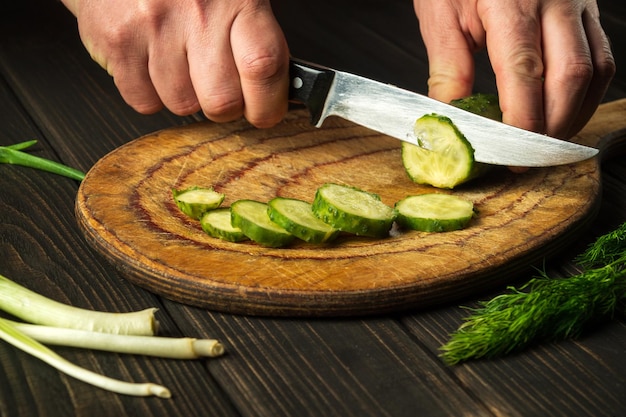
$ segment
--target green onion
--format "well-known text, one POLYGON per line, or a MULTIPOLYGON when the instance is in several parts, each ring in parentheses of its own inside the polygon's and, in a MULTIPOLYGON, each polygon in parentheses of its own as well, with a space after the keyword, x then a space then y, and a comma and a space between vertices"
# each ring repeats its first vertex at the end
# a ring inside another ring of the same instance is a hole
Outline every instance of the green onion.
POLYGON ((8 146, 0 146, 0 163, 5 163, 24 166, 49 172, 60 175, 80 181, 84 180, 85 174, 78 170, 54 161, 25 153, 21 151, 33 145, 38 141, 33 140, 8 146))
POLYGON ((154 395, 164 398, 171 398, 171 393, 167 388, 153 383, 131 383, 114 379, 98 374, 76 365, 68 361, 40 343, 16 329, 11 323, 4 319, 0 319, 0 337, 4 340, 23 351, 41 360, 60 371, 77 379, 104 389, 122 394, 138 396, 149 396, 154 395))
POLYGON ((56 327, 79 329, 104 333, 144 335, 153 336, 156 332, 159 323, 154 319, 155 308, 151 308, 140 311, 125 313, 112 313, 88 310, 67 305, 53 300, 36 293, 0 275, 0 309, 5 311, 23 320, 31 323, 56 327))
POLYGON ((217 357, 224 353, 224 345, 213 339, 153 337, 157 323, 154 319, 155 308, 129 313, 111 313, 88 310, 63 304, 36 293, 0 275, 0 309, 31 323, 19 323, 0 317, 0 338, 65 373, 75 378, 101 388, 123 394, 141 396, 155 395, 167 399, 171 396, 169 389, 153 383, 131 383, 110 378, 93 372, 73 364, 60 356, 42 343, 131 354, 137 354, 177 359, 194 359, 202 357, 217 357))
POLYGON ((224 352, 223 346, 219 341, 212 339, 198 339, 186 337, 178 338, 109 334, 81 330, 51 327, 22 323, 10 322, 16 329, 39 342, 51 345, 55 345, 99 350, 129 354, 134 354, 176 359, 196 359, 202 357, 214 357, 221 356, 224 352))

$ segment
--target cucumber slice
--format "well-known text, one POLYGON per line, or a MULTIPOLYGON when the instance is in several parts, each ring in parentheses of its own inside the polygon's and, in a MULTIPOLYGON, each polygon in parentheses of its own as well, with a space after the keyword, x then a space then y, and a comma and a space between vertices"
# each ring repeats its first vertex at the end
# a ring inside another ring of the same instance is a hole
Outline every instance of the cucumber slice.
POLYGON ((231 205, 231 222, 232 226, 239 228, 247 237, 261 245, 271 247, 280 247, 285 246, 293 240, 294 236, 272 221, 269 217, 267 204, 253 200, 238 200, 231 205))
POLYGON ((340 231, 327 224, 314 215, 312 209, 312 205, 305 201, 289 198, 276 197, 268 202, 268 214, 271 220, 279 225, 298 238, 307 242, 314 243, 321 243, 331 241, 338 235, 340 231))
POLYGON ((213 188, 203 188, 195 186, 182 190, 173 189, 172 193, 174 200, 181 211, 193 219, 199 220, 204 213, 220 206, 224 199, 225 195, 214 191, 213 188))
MULTIPOLYGON (((425 120, 416 122, 415 131, 417 136, 430 151, 409 143, 402 143, 402 156, 405 169, 410 178, 415 182, 421 184, 427 184, 440 188, 451 188, 483 175, 489 170, 492 166, 474 161, 474 150, 462 134, 454 125, 450 119, 440 116, 438 122, 431 119, 437 115, 431 115, 425 120), (425 123, 430 118, 430 123, 425 123)), ((497 95, 477 93, 467 97, 451 101, 452 105, 479 115, 499 121, 503 119, 497 95)))
POLYGON ((361 190, 357 188, 330 183, 326 183, 317 190, 312 207, 314 215, 339 230, 363 236, 376 237, 383 237, 388 235, 396 216, 396 211, 383 203, 378 195, 361 190))
POLYGON ((404 142, 402 148, 402 161, 408 176, 415 182, 419 184, 428 184, 438 188, 452 188, 472 178, 474 163, 474 151, 469 142, 448 117, 434 114, 427 114, 418 119, 415 124, 415 132, 420 146, 404 142))
POLYGON ((474 215, 473 203, 457 196, 444 194, 421 194, 423 195, 410 196, 396 203, 395 207, 398 212, 397 222, 401 227, 428 232, 445 232, 465 228, 474 215))
POLYGON ((201 228, 210 236, 232 242, 238 242, 249 239, 239 228, 231 226, 231 215, 230 208, 219 208, 217 209, 211 210, 203 214, 200 220, 201 228))
POLYGON ((502 121, 502 112, 499 106, 499 101, 497 96, 493 94, 476 93, 470 96, 450 101, 450 104, 467 111, 498 121, 502 121))

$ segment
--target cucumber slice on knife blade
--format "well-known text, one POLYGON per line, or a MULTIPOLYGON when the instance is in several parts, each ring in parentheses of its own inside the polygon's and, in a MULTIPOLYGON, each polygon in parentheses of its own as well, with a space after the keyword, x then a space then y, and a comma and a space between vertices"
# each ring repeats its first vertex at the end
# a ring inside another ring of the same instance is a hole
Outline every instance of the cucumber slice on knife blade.
POLYGON ((458 185, 469 180, 472 176, 474 164, 474 151, 469 142, 448 117, 435 114, 427 114, 418 119, 415 124, 415 133, 420 146, 407 143, 403 143, 402 152, 402 160, 407 173, 412 180, 419 184, 428 184, 438 188, 453 188, 458 185))
POLYGON ((333 227, 340 230, 362 236, 377 237, 387 237, 396 217, 396 210, 383 203, 378 195, 353 187, 330 183, 322 185, 317 191, 312 206, 313 214, 333 227))
MULTIPOLYGON (((489 170, 490 165, 476 162, 474 158, 474 149, 450 118, 442 115, 430 114, 422 117, 416 121, 414 129, 420 146, 404 142, 402 146, 402 158, 404 167, 411 180, 419 184, 425 184, 440 188, 446 188, 451 189, 459 185, 484 174, 489 170)), ((452 105, 485 117, 500 121, 502 116, 498 101, 497 96, 488 94, 476 94, 468 97, 451 101, 452 105)))
POLYGON ((270 219, 298 238, 310 243, 320 243, 332 241, 338 235, 340 231, 327 224, 314 215, 312 209, 312 205, 305 201, 290 198, 276 197, 268 202, 268 214, 270 219))
POLYGON ((410 196, 396 203, 395 207, 398 212, 397 222, 402 227, 415 230, 429 232, 444 232, 461 229, 465 228, 474 215, 474 210, 472 202, 453 195, 429 193, 420 195, 410 196))
POLYGON ((269 247, 280 247, 285 246, 293 241, 294 236, 282 227, 272 221, 268 214, 268 205, 259 201, 251 200, 238 200, 231 205, 231 222, 232 226, 239 228, 245 235, 253 241, 261 245, 269 247))

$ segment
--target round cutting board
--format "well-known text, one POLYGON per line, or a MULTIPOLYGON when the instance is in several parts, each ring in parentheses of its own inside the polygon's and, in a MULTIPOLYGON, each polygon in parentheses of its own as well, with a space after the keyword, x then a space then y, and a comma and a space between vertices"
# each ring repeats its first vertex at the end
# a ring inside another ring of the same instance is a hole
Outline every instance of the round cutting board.
MULTIPOLYGON (((499 166, 488 175, 451 191, 413 184, 403 171, 400 142, 340 119, 328 119, 320 130, 310 126, 307 112, 295 109, 278 126, 265 130, 255 129, 243 121, 226 124, 204 122, 160 131, 134 140, 108 154, 93 166, 80 186, 76 206, 77 220, 88 242, 122 271, 127 280, 174 301, 225 312, 280 316, 336 316, 373 314, 427 306, 453 300, 511 281, 514 273, 554 253, 584 228, 596 212, 600 198, 599 158, 565 166, 529 170, 523 174, 514 174, 499 166), (389 238, 377 239, 343 235, 332 244, 318 245, 297 242, 287 248, 271 249, 250 242, 232 243, 208 237, 197 222, 180 213, 174 202, 170 191, 195 185, 213 188, 226 194, 224 207, 241 198, 267 201, 275 196, 292 197, 312 201, 317 188, 327 182, 346 184, 379 194, 388 206, 407 196, 429 192, 453 193, 474 202, 477 214, 466 230, 442 233, 393 230, 389 238)), ((624 101, 604 105, 575 141, 598 146, 606 135, 623 128, 624 101)))

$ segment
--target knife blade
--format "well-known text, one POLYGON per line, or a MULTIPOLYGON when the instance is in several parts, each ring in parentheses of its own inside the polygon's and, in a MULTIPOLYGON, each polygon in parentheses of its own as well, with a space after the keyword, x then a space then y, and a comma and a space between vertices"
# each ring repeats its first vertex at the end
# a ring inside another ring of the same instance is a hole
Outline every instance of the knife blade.
POLYGON ((528 167, 538 167, 562 165, 581 161, 592 157, 598 153, 597 149, 573 143, 515 127, 457 108, 453 106, 413 92, 353 74, 340 71, 295 59, 290 60, 290 83, 289 100, 303 103, 310 112, 312 124, 319 128, 328 116, 334 115, 381 133, 410 143, 419 144, 412 128, 421 115, 433 113, 449 117, 474 148, 475 161, 496 165, 528 167))

